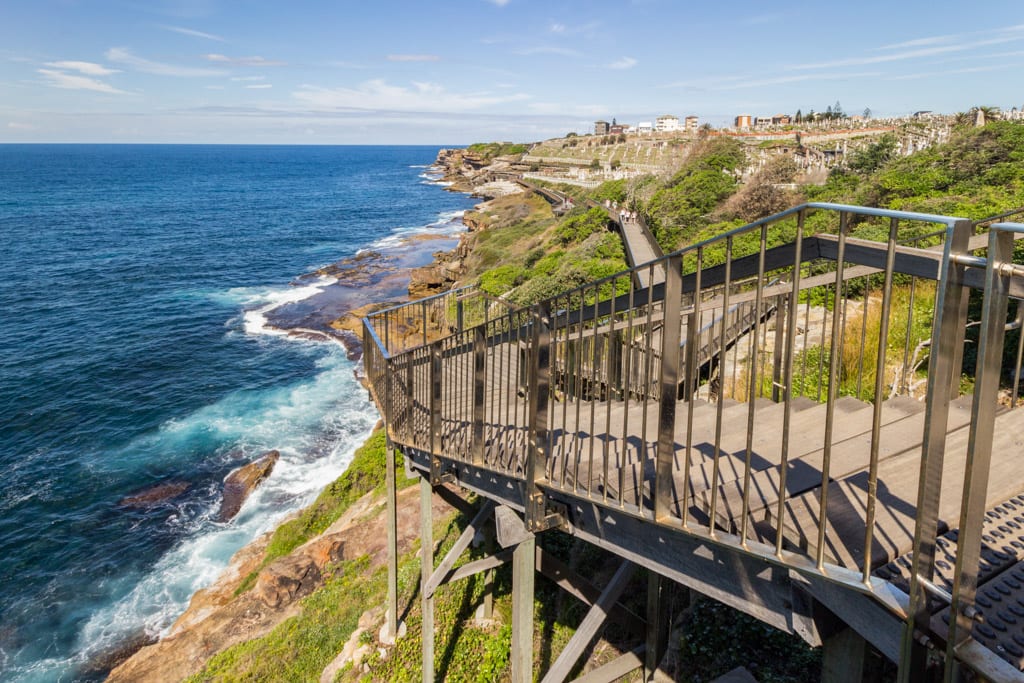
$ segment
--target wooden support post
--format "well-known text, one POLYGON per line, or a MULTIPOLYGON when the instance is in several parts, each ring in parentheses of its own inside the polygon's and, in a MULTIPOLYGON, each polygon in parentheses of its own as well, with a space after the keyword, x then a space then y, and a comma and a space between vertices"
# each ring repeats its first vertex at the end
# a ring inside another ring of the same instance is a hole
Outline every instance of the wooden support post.
POLYGON ((667 645, 669 624, 668 614, 670 583, 654 571, 648 571, 647 604, 646 616, 647 626, 645 657, 645 680, 652 681, 664 655, 667 645))
POLYGON ((533 683, 533 639, 535 563, 536 539, 531 535, 516 546, 513 555, 511 667, 512 683, 533 683))
POLYGON ((434 683, 434 601, 431 593, 424 590, 433 572, 432 496, 432 487, 427 477, 422 477, 420 483, 420 500, 421 576, 422 646, 422 683, 434 683))
POLYGON ((863 679, 868 648, 867 642, 857 632, 850 628, 845 628, 824 641, 822 653, 822 683, 860 683, 863 679))
MULTIPOLYGON (((487 569, 484 573, 483 581, 484 583, 482 600, 475 613, 475 619, 479 621, 486 621, 493 618, 494 583, 495 575, 495 569, 487 569)), ((494 556, 496 549, 494 524, 493 519, 483 526, 485 556, 489 557, 494 556)))
POLYGON ((674 484, 672 471, 675 454, 675 427, 680 361, 681 318, 680 314, 682 279, 682 256, 676 255, 668 258, 665 265, 666 273, 664 309, 664 321, 662 330, 660 406, 654 489, 654 520, 662 520, 670 514, 674 498, 672 491, 674 484))
POLYGON ((396 638, 399 632, 397 603, 398 599, 398 591, 397 578, 398 574, 397 561, 397 506, 395 450, 389 439, 386 450, 386 502, 387 508, 388 578, 388 587, 387 610, 385 629, 385 638, 392 641, 396 638))

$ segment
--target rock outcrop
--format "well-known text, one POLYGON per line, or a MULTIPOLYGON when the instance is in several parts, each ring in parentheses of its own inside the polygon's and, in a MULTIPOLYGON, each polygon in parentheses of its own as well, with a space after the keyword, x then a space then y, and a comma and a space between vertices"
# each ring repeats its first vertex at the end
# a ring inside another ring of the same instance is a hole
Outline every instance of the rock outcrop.
POLYGON ((278 450, 273 450, 264 454, 256 460, 229 473, 224 482, 223 498, 217 521, 225 522, 233 518, 238 512, 242 505, 252 492, 258 486, 269 476, 280 456, 278 450))
POLYGON ((190 488, 190 483, 181 481, 166 482, 142 489, 120 500, 118 505, 122 507, 148 509, 178 497, 190 488))

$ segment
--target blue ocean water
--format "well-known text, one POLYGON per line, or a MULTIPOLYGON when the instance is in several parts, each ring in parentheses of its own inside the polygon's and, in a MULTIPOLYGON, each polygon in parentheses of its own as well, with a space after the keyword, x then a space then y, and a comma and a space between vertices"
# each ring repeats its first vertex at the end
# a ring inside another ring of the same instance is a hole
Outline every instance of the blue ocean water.
POLYGON ((438 149, 429 147, 359 147, 0 145, 0 565, 0 679, 25 681, 71 680, 88 674, 83 665, 127 639, 161 633, 180 615, 193 591, 213 580, 237 549, 310 499, 340 472, 378 417, 353 376, 354 364, 339 345, 291 339, 260 330, 261 310, 317 290, 288 284, 303 273, 412 231, 432 229, 471 205, 470 198, 442 191, 423 176, 438 149), (282 452, 273 474, 230 523, 215 522, 221 481, 229 470, 271 448, 282 452), (189 485, 186 493, 148 509, 118 504, 131 493, 165 481, 189 485))

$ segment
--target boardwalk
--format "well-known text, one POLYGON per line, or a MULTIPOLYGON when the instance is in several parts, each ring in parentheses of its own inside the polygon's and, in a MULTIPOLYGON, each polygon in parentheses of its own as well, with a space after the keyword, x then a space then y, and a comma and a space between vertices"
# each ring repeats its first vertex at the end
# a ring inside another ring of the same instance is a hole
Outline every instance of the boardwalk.
POLYGON ((490 501, 439 567, 425 555, 422 579, 429 588, 507 560, 513 562, 513 679, 531 680, 532 579, 536 535, 560 529, 622 557, 623 563, 544 680, 563 680, 613 609, 633 564, 651 569, 646 642, 590 678, 608 682, 639 666, 652 673, 660 660, 659 577, 666 577, 824 648, 826 667, 838 681, 863 666, 867 643, 900 667, 901 681, 923 680, 931 651, 990 680, 1024 680, 1024 480, 1024 409, 1012 410, 998 400, 1005 358, 1019 357, 1024 345, 1008 332, 1008 298, 1024 299, 1024 266, 1012 265, 1013 241, 1024 225, 996 223, 988 234, 974 234, 986 225, 960 219, 840 206, 808 204, 656 262, 664 279, 643 281, 637 268, 620 276, 628 291, 610 298, 595 284, 554 297, 530 309, 508 310, 486 302, 475 326, 450 327, 450 334, 411 349, 390 351, 382 339, 420 314, 440 325, 469 295, 457 293, 370 317, 366 326, 367 372, 375 399, 385 413, 390 441, 422 476, 424 496, 445 480, 490 501), (453 574, 457 557, 492 513, 508 551, 453 574), (846 235, 852 215, 885 221, 890 239, 879 244, 846 235), (838 235, 802 236, 806 214, 835 215, 838 235), (982 290, 981 319, 969 326, 964 294, 982 290), (901 231, 945 239, 945 247, 906 246, 901 231), (793 241, 768 248, 775 226, 793 241), (921 348, 930 349, 926 378, 919 375, 921 348), (935 331, 929 341, 913 337, 923 323, 935 331), (978 361, 964 362, 964 348, 973 349, 978 361))

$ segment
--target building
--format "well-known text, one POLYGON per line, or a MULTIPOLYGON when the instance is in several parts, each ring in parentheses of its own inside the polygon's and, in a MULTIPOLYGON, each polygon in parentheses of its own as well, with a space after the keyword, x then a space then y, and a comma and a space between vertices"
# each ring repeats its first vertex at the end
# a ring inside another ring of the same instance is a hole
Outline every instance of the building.
POLYGON ((696 132, 699 126, 699 120, 697 116, 692 115, 685 117, 685 130, 689 132, 696 132))
POLYGON ((608 133, 614 135, 623 134, 627 132, 630 126, 623 124, 615 124, 608 127, 608 133))
POLYGON ((658 116, 655 122, 655 130, 659 132, 674 132, 680 129, 678 117, 671 115, 658 116))
POLYGON ((638 123, 637 128, 638 133, 643 134, 649 134, 653 132, 654 128, 650 121, 643 121, 638 123))
POLYGON ((741 129, 748 128, 752 127, 752 121, 753 117, 748 114, 742 114, 735 117, 734 122, 734 128, 741 129))
POLYGON ((609 124, 607 121, 599 120, 594 123, 594 135, 604 135, 608 134, 609 130, 609 124))
POLYGON ((767 127, 772 125, 773 121, 772 117, 759 117, 761 116, 755 118, 754 125, 757 127, 767 127))
POLYGON ((789 125, 792 121, 791 117, 786 114, 776 114, 771 119, 773 125, 789 125))

